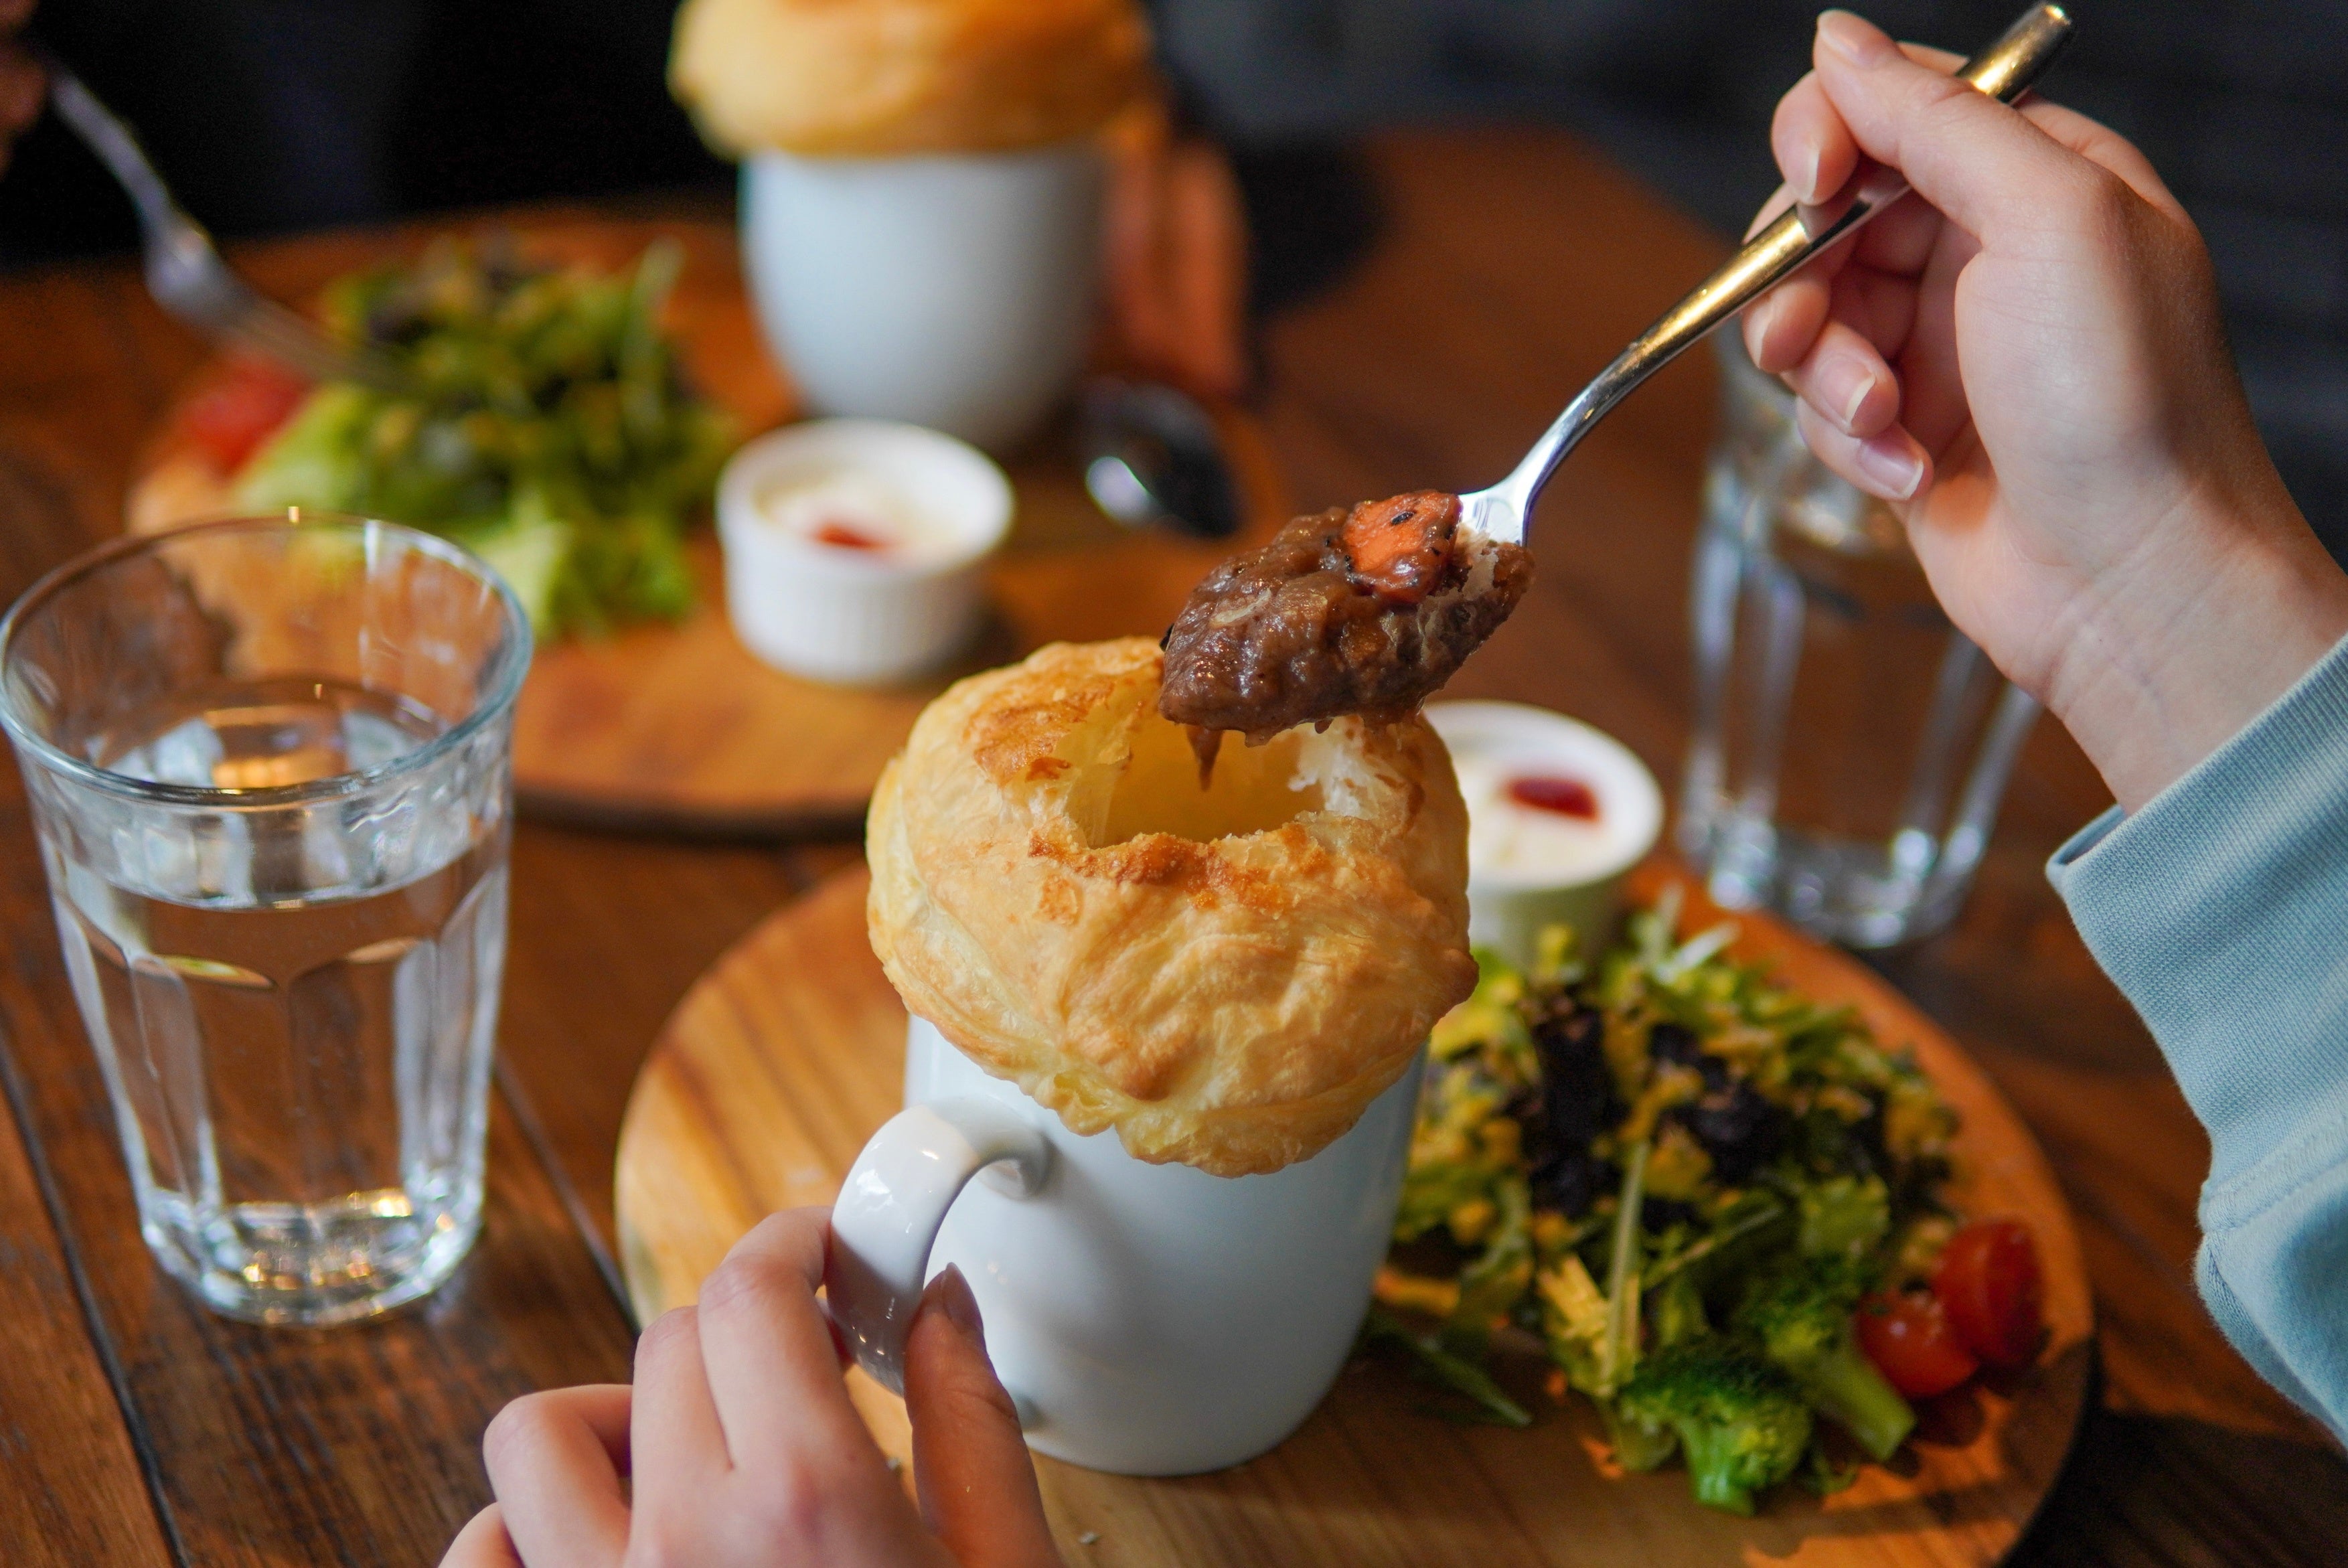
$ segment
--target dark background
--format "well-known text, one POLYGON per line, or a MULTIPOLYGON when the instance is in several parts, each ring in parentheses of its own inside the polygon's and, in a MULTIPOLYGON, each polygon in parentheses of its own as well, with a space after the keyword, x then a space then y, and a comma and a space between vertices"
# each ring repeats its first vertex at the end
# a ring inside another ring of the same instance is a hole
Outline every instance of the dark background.
MULTIPOLYGON (((229 236, 278 232, 525 199, 726 182, 730 171, 701 148, 662 83, 673 0, 44 0, 35 30, 139 129, 162 170, 196 216, 229 236)), ((1258 242, 1257 307, 1268 310, 1328 280, 1376 233, 1375 196, 1344 153, 1346 138, 1384 124, 1528 118, 1572 125, 1723 233, 1734 235, 1774 183, 1765 134, 1775 99, 1806 68, 1816 5, 1800 0, 1154 0, 1164 59, 1194 118, 1232 146, 1258 242)), ((2211 247, 2253 404, 2287 480, 2335 553, 2348 557, 2348 0, 2075 0, 2081 39, 2056 71, 2052 92, 2135 139, 2191 210, 2211 247)), ((46 119, 26 139, 0 188, 0 266, 123 250, 136 241, 126 203, 58 125, 46 119)), ((2015 0, 1878 0, 1863 8, 1897 34, 1963 50, 1995 35, 2015 0)))

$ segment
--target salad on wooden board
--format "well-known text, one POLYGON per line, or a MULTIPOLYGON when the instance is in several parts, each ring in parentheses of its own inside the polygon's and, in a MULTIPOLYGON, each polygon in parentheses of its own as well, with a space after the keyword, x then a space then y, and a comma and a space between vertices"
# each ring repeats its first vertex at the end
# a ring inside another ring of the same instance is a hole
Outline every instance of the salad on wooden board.
POLYGON ((692 605, 695 586, 682 550, 685 530, 705 506, 736 434, 731 418, 689 388, 659 320, 682 260, 674 243, 654 242, 630 269, 610 274, 526 263, 510 243, 490 240, 473 246, 444 240, 412 263, 373 268, 330 284, 321 304, 325 330, 347 343, 370 346, 401 374, 398 392, 340 381, 312 387, 267 362, 237 359, 183 411, 180 430, 227 481, 221 503, 250 512, 305 506, 405 522, 459 542, 485 558, 514 586, 541 635, 598 630, 633 620, 678 618, 692 605))
POLYGON ((1547 1355, 1551 1397, 1578 1393, 1596 1404, 1623 1468, 1648 1470, 1681 1458, 1701 1502, 1748 1514, 1767 1489, 1794 1478, 1830 1491, 1855 1476, 1858 1458, 1889 1460, 1916 1425, 1910 1400, 1948 1392, 1983 1367, 2029 1365, 2044 1341, 2040 1263, 2029 1230, 2013 1219, 1962 1222, 1945 1200, 1955 1116, 1907 1054, 1885 1048, 1849 1008, 1819 1006, 1728 956, 1733 923, 1681 937, 1675 889, 1632 919, 1620 946, 1586 962, 1563 927, 1547 933, 1529 972, 1480 951, 1478 990, 1435 1029, 1395 1237, 1365 1336, 1405 1350, 1423 1375, 1464 1398, 1452 1415, 1521 1427, 1533 1418, 1490 1374, 1497 1339, 1519 1333, 1547 1355))

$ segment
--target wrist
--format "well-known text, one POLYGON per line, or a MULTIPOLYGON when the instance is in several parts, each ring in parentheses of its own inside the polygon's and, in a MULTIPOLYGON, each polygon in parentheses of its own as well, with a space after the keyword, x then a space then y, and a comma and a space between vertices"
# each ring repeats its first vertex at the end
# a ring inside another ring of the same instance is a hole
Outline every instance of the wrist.
POLYGON ((2271 494, 2251 507, 2203 497, 2188 498, 2134 555, 2103 576, 2093 606, 2079 617, 2045 694, 2047 703, 2093 761, 2124 810, 2133 812, 2231 738, 2289 689, 2348 633, 2348 576, 2331 560, 2275 480, 2271 494))

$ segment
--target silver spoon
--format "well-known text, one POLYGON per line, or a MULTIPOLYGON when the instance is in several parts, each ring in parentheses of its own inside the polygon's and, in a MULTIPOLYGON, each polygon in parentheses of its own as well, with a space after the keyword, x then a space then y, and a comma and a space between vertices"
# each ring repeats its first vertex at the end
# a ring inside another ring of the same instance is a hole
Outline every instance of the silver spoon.
POLYGON ((1129 528, 1162 527, 1198 538, 1221 539, 1236 533, 1243 521, 1232 471, 1213 418, 1196 400, 1169 385, 1131 382, 1103 377, 1087 383, 1082 395, 1078 423, 1079 457, 1087 490, 1105 513, 1129 528))
MULTIPOLYGON (((1821 206, 1789 210, 1641 335, 1580 393, 1510 474, 1490 489, 1462 496, 1462 525, 1498 542, 1524 544, 1538 496, 1554 470, 1588 432, 1641 383, 1824 250, 1842 240, 1899 200, 1910 189, 1897 171, 1868 161, 1836 198, 1821 206)), ((2073 36, 2074 23, 2059 5, 2035 5, 1957 74, 1981 90, 2010 104, 2038 78, 2073 36)))

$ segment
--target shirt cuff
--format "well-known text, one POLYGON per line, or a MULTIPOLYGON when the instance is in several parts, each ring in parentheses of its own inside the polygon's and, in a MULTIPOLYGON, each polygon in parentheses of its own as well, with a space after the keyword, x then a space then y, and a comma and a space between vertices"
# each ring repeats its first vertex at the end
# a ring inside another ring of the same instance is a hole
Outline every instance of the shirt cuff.
POLYGON ((2348 875, 2348 639, 2344 639, 2246 728, 2131 816, 2113 809, 2064 844, 2047 872, 2093 954, 2147 1022, 2213 1143, 2213 1191, 2293 1141, 2315 1109, 2339 1107, 2348 1087, 2348 944, 2342 940, 2348 875))

